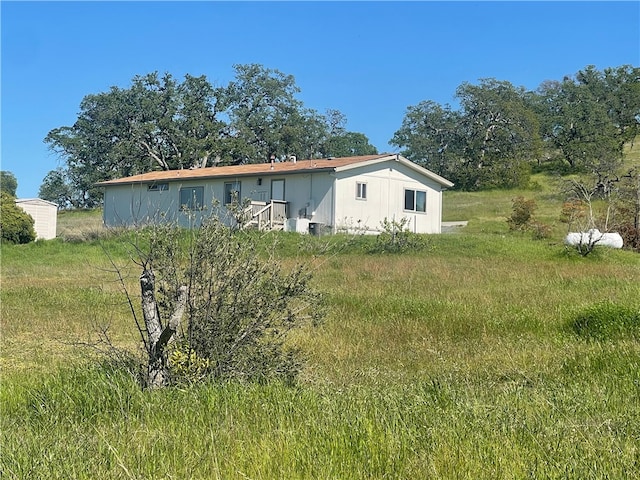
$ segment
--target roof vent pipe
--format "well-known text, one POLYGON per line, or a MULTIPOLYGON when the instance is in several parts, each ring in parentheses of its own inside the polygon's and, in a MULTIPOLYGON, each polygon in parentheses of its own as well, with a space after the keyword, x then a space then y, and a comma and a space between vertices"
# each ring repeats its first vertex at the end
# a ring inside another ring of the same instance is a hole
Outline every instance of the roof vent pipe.
POLYGON ((295 155, 291 155, 290 158, 291 162, 295 164, 297 161, 297 157, 295 155))

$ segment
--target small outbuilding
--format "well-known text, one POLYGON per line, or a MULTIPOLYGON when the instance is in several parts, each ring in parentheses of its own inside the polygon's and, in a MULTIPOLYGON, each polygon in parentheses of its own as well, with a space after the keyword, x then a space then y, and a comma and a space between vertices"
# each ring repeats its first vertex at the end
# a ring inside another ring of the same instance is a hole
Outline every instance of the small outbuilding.
POLYGON ((38 198, 31 198, 29 199, 16 199, 16 205, 21 208, 34 219, 34 229, 36 233, 36 239, 51 239, 56 238, 57 230, 57 217, 58 205, 54 203, 38 198))

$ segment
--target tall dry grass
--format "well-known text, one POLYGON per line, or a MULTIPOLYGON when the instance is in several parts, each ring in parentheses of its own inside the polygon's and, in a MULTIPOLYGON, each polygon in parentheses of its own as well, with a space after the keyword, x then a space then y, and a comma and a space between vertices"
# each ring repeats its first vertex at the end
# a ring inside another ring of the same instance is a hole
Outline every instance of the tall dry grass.
MULTIPOLYGON (((640 262, 636 253, 600 249, 586 259, 564 248, 560 231, 542 242, 507 230, 511 192, 490 192, 483 201, 470 194, 452 195, 450 218, 471 220, 468 228, 456 234, 429 237, 429 248, 409 254, 367 254, 373 238, 359 238, 334 251, 345 238, 308 238, 278 234, 278 256, 286 265, 302 260, 315 266, 315 285, 325 293, 329 313, 323 325, 299 332, 295 340, 307 355, 306 367, 297 385, 225 383, 143 392, 132 377, 75 345, 93 335, 96 325, 109 325, 117 345, 136 348, 136 331, 106 252, 122 267, 127 282, 134 290, 139 272, 128 263, 131 232, 84 242, 48 241, 22 246, 1 245, 0 468, 3 478, 106 478, 274 479, 452 478, 640 478, 640 344, 633 328, 615 330, 615 335, 583 336, 571 326, 575 319, 598 310, 598 305, 612 305, 609 316, 640 310, 640 262)), ((551 217, 557 206, 539 196, 542 210, 551 217)))

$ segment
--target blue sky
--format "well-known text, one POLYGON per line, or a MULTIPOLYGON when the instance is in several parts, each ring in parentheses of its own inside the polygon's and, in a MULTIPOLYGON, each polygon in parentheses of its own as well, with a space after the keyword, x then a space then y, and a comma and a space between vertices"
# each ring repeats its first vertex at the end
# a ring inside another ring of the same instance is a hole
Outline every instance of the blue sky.
POLYGON ((45 175, 63 163, 42 141, 51 129, 74 124, 83 96, 106 91, 110 86, 129 87, 132 77, 155 71, 166 72, 181 80, 185 74, 205 75, 213 85, 226 85, 233 77, 233 64, 258 63, 294 76, 304 105, 324 113, 326 109, 338 109, 348 117, 347 129, 364 133, 381 152, 395 150, 387 143, 400 126, 407 107, 423 100, 454 104, 455 89, 463 82, 475 83, 482 78, 494 78, 535 90, 545 80, 559 80, 591 64, 601 69, 629 64, 640 67, 640 2, 336 2, 1 2, 1 169, 11 171, 18 179, 18 197, 35 197, 45 175))

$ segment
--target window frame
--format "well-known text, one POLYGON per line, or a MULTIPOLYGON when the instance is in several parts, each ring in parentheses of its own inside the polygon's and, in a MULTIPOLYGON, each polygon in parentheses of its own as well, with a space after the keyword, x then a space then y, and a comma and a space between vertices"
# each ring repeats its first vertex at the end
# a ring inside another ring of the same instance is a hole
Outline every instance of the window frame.
POLYGON ((204 186, 192 186, 190 187, 181 187, 179 190, 179 196, 180 210, 185 211, 194 211, 201 210, 205 209, 204 202, 204 186), (188 192, 192 194, 189 198, 187 202, 183 202, 185 192, 188 192))
POLYGON ((228 205, 232 204, 232 200, 233 192, 237 192, 237 201, 240 202, 241 198, 241 181, 237 180, 239 181, 224 182, 223 192, 224 198, 224 205, 228 205), (228 186, 232 187, 237 186, 236 190, 227 189, 228 186))
POLYGON ((356 200, 362 200, 366 201, 367 199, 367 182, 356 181, 356 200))
POLYGON ((405 212, 406 211, 417 213, 426 213, 427 201, 427 191, 413 188, 404 188, 404 200, 403 204, 405 212), (411 203, 411 207, 408 208, 408 202, 409 198, 407 196, 408 192, 412 194, 411 203), (422 201, 420 203, 420 196, 422 201), (420 209, 417 207, 423 207, 420 209))
POLYGON ((163 182, 157 183, 152 183, 147 185, 148 189, 146 190, 155 192, 160 191, 167 191, 169 190, 169 186, 168 182, 163 182))

